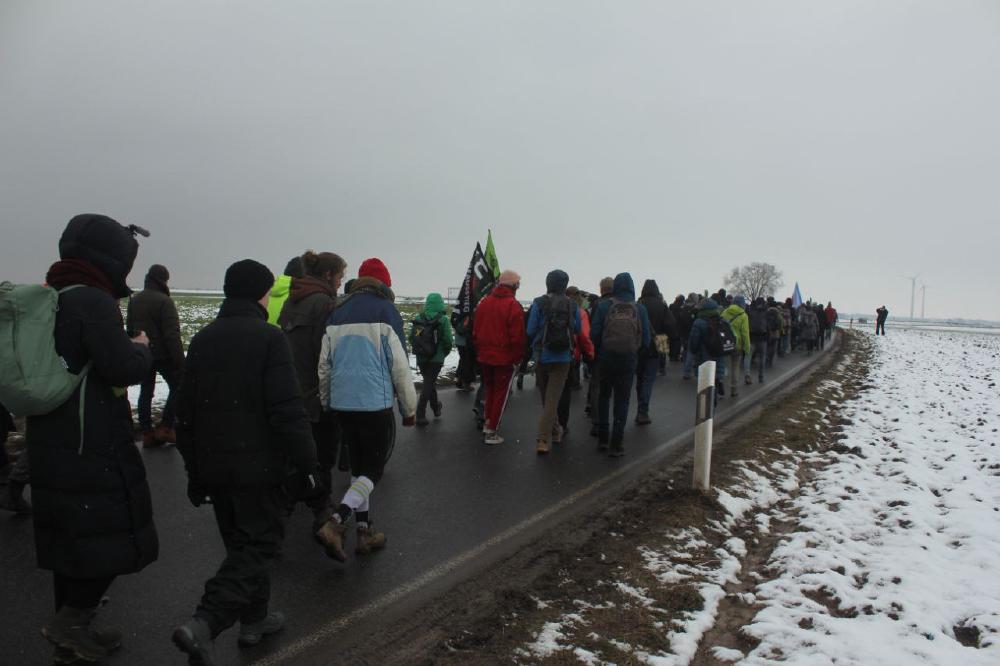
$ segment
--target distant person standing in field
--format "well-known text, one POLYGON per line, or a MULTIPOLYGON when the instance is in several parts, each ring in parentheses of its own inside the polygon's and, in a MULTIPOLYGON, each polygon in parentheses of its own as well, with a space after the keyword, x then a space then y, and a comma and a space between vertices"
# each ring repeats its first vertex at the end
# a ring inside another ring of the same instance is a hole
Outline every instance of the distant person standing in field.
POLYGON ((333 415, 323 410, 320 404, 318 366, 326 323, 337 302, 337 292, 344 277, 346 262, 336 253, 307 250, 302 257, 304 275, 292 279, 288 296, 278 318, 278 324, 285 335, 291 349, 298 379, 316 448, 320 479, 327 492, 310 498, 307 502, 314 515, 313 532, 317 532, 331 518, 330 493, 333 467, 336 462, 340 438, 339 430, 333 415))
POLYGON ((276 279, 269 294, 269 299, 267 307, 268 315, 268 323, 278 326, 278 318, 290 292, 291 283, 293 279, 302 277, 304 273, 301 257, 293 257, 287 264, 282 275, 276 279))
POLYGON ((536 360, 536 381, 543 407, 539 421, 536 450, 539 455, 549 454, 551 443, 559 443, 562 439, 562 428, 558 421, 557 409, 573 360, 574 341, 582 326, 577 303, 566 294, 569 278, 567 272, 557 269, 550 272, 546 278, 547 293, 535 299, 530 307, 527 326, 527 337, 536 360))
POLYGON ((170 277, 168 268, 155 263, 148 270, 142 291, 132 296, 128 304, 126 322, 126 328, 132 335, 142 331, 148 336, 154 361, 153 368, 141 385, 138 403, 138 418, 144 448, 177 442, 174 430, 175 402, 176 390, 179 385, 184 362, 184 354, 177 309, 170 295, 168 284, 170 277), (168 388, 168 396, 164 405, 159 426, 154 431, 152 425, 151 406, 154 394, 157 374, 162 376, 168 388))
POLYGON ((884 305, 876 310, 876 324, 875 335, 885 335, 885 325, 889 312, 887 308, 884 305))
POLYGON ((284 536, 288 491, 307 496, 323 492, 318 480, 316 452, 291 352, 284 334, 267 323, 268 294, 275 278, 263 264, 247 259, 231 264, 224 276, 224 300, 216 318, 192 338, 178 402, 177 442, 188 474, 187 498, 196 507, 210 502, 226 554, 215 575, 205 583, 204 592, 191 620, 173 630, 172 641, 195 664, 212 664, 213 639, 239 621, 239 645, 252 646, 284 627, 284 614, 269 610, 271 569, 279 553, 284 536))
POLYGON ((357 538, 354 553, 366 555, 385 546, 387 536, 375 529, 370 507, 371 494, 381 479, 395 440, 396 420, 393 408, 398 405, 404 427, 414 426, 417 398, 408 359, 402 317, 395 306, 389 270, 379 258, 369 258, 361 264, 349 296, 330 316, 322 342, 318 369, 321 406, 333 412, 350 451, 351 484, 330 519, 316 534, 326 547, 327 555, 339 561, 346 561, 345 539, 350 518, 355 517, 357 538))
POLYGON ((485 393, 483 440, 486 445, 499 445, 504 441, 498 432, 516 369, 523 358, 527 346, 524 310, 516 298, 516 292, 520 285, 520 276, 514 271, 506 270, 498 277, 498 285, 480 302, 475 311, 473 337, 485 393))
POLYGON ((422 387, 416 410, 416 425, 424 426, 429 424, 426 414, 428 403, 436 419, 442 415, 442 405, 439 399, 436 384, 446 358, 454 346, 454 337, 443 298, 440 293, 432 292, 426 296, 424 309, 412 320, 409 337, 411 349, 415 355, 422 378, 422 387))

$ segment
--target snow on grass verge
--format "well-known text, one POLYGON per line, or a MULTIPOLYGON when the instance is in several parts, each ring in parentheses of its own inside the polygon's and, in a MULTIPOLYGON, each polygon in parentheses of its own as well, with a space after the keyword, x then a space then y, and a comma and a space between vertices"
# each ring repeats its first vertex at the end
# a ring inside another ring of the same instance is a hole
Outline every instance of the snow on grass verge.
POLYGON ((762 641, 741 663, 760 663, 777 654, 790 664, 1000 664, 1000 552, 1000 451, 996 426, 1000 421, 1000 399, 996 388, 1000 337, 903 331, 875 340, 875 360, 868 379, 872 388, 842 407, 843 416, 852 421, 843 431, 841 445, 862 455, 841 456, 823 468, 803 486, 790 507, 800 528, 780 541, 768 565, 780 575, 757 586, 756 601, 763 607, 744 631, 762 641))

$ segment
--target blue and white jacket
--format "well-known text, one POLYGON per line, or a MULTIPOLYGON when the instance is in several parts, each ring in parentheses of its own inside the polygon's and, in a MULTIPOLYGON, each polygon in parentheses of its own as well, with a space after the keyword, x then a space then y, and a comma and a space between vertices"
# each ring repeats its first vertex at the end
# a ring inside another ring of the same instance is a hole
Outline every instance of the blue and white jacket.
POLYGON ((322 406, 331 410, 372 412, 391 408, 397 399, 401 414, 406 417, 415 415, 417 399, 407 354, 401 316, 393 304, 394 297, 390 289, 374 278, 359 278, 355 283, 350 296, 332 312, 328 320, 322 344, 318 367, 320 397, 322 406))

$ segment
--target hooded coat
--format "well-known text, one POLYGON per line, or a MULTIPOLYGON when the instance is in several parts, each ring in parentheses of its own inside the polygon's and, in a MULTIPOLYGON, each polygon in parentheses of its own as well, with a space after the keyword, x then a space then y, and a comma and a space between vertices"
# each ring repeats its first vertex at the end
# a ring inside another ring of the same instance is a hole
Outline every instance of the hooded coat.
MULTIPOLYGON (((594 317, 591 323, 591 339, 594 344, 597 357, 599 361, 616 361, 637 362, 637 355, 631 355, 625 358, 615 358, 602 352, 601 345, 605 320, 612 304, 616 300, 622 302, 635 302, 635 292, 634 283, 630 274, 626 272, 617 275, 614 280, 611 299, 601 301, 595 311, 594 317)), ((642 304, 638 304, 638 314, 641 326, 641 338, 640 349, 648 348, 652 338, 649 317, 646 309, 642 304)))
POLYGON ((446 308, 442 295, 433 291, 426 298, 423 311, 417 315, 411 324, 409 340, 413 348, 414 322, 428 323, 438 321, 439 332, 437 348, 434 355, 429 357, 417 356, 418 363, 442 364, 454 346, 455 341, 451 324, 446 312, 446 308))
POLYGON ((311 422, 320 422, 322 412, 319 394, 318 363, 327 320, 336 305, 336 294, 331 284, 319 278, 309 276, 292 279, 287 298, 276 322, 284 333, 292 352, 306 410, 311 422))
POLYGON ((143 331, 149 337, 151 354, 157 362, 164 362, 177 371, 183 368, 184 354, 178 312, 169 292, 167 285, 153 276, 147 275, 143 290, 131 297, 128 304, 126 320, 126 329, 131 332, 143 331))
POLYGON ((704 343, 709 333, 709 320, 713 317, 720 317, 720 310, 715 300, 711 298, 706 298, 699 303, 697 316, 692 326, 689 342, 689 349, 698 364, 708 360, 718 360, 718 358, 710 356, 704 343))
POLYGON ((736 338, 736 350, 738 353, 751 354, 751 342, 749 324, 749 318, 745 309, 734 303, 726 308, 721 314, 722 318, 729 322, 734 334, 736 338))
POLYGON ((666 335, 671 338, 678 337, 677 323, 672 311, 666 304, 655 280, 649 279, 644 283, 640 298, 639 303, 645 306, 648 314, 652 335, 666 335))
MULTIPOLYGON (((563 297, 572 301, 565 293, 569 282, 569 274, 557 269, 550 272, 546 278, 547 294, 534 300, 529 310, 527 328, 527 336, 541 364, 570 363, 574 357, 574 349, 570 348, 562 351, 554 351, 544 348, 543 339, 548 321, 548 316, 546 312, 547 302, 551 297, 563 297)), ((579 306, 573 307, 571 304, 570 338, 574 340, 582 329, 582 324, 579 306)))
POLYGON ((478 361, 482 364, 500 366, 512 366, 520 364, 525 355, 526 345, 526 331, 524 310, 516 299, 514 290, 503 284, 499 284, 477 305, 473 319, 473 345, 476 351, 478 361))
POLYGON ((267 322, 276 326, 279 325, 278 320, 284 305, 289 296, 293 279, 291 276, 283 274, 277 277, 269 294, 269 298, 267 308, 267 322))
MULTIPOLYGON (((115 294, 89 285, 61 293, 55 331, 55 347, 73 373, 79 373, 88 363, 92 364, 85 379, 66 403, 47 415, 28 417, 26 442, 30 461, 34 527, 38 567, 77 579, 105 578, 139 571, 158 558, 158 540, 153 521, 151 497, 143 462, 133 440, 129 403, 123 387, 140 383, 152 369, 153 357, 148 347, 131 342, 125 332, 117 298, 130 294, 125 281, 136 256, 137 242, 124 227, 104 216, 78 216, 71 221, 59 244, 62 260, 82 260, 107 277, 115 294)), ((61 288, 72 285, 49 278, 50 287, 61 288)))

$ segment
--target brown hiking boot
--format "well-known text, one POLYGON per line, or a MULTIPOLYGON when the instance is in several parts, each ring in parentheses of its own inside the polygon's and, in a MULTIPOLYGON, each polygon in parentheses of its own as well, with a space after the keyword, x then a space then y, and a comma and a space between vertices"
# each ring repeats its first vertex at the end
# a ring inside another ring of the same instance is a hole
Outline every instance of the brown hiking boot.
POLYGON ((155 430, 155 439, 162 443, 176 444, 176 434, 174 428, 162 425, 155 430))
POLYGON ((355 551, 358 554, 366 555, 371 553, 372 551, 384 548, 387 540, 384 534, 375 530, 372 526, 367 527, 359 527, 357 530, 357 541, 355 551))
POLYGON ((344 539, 347 529, 346 525, 341 524, 332 519, 324 524, 316 533, 317 538, 323 546, 327 556, 342 562, 347 561, 347 555, 344 549, 344 539))
POLYGON ((551 443, 561 443, 564 433, 564 429, 559 423, 555 423, 551 436, 551 443))
POLYGON ((157 439, 154 430, 142 431, 142 444, 144 448, 153 448, 162 445, 163 442, 157 439))
POLYGON ((547 455, 550 451, 550 443, 544 440, 540 439, 537 442, 537 446, 536 451, 538 455, 547 455))

